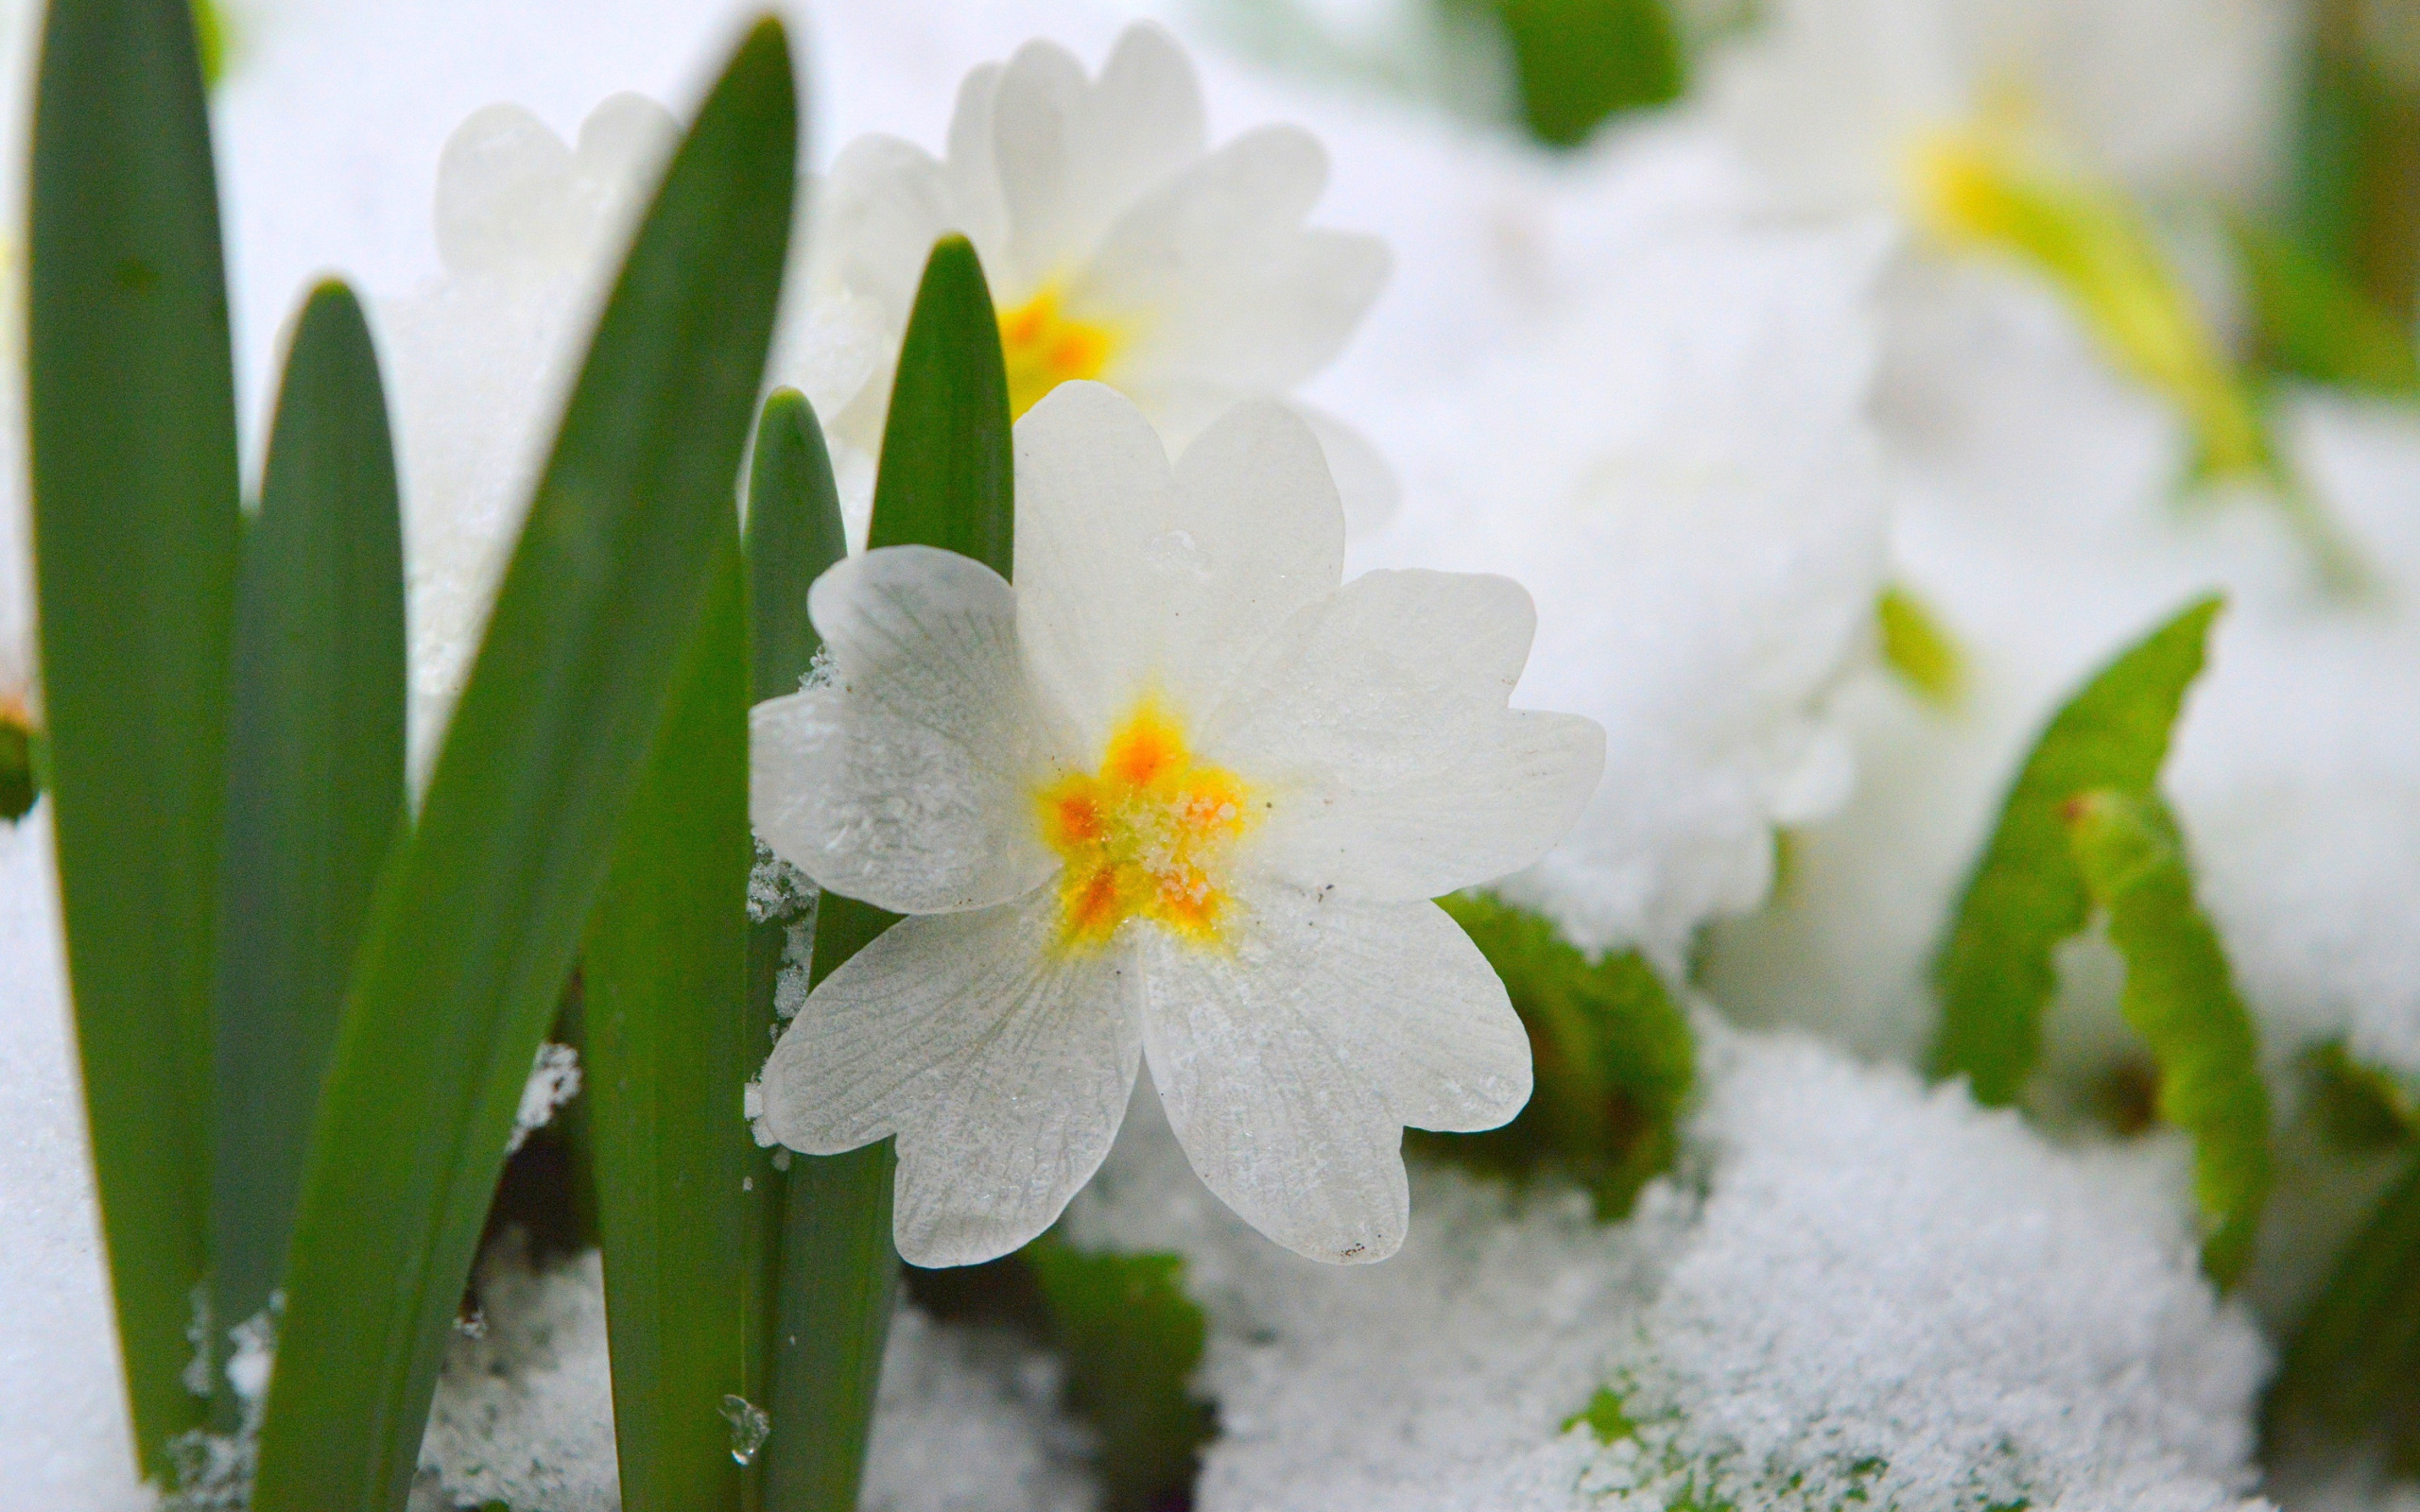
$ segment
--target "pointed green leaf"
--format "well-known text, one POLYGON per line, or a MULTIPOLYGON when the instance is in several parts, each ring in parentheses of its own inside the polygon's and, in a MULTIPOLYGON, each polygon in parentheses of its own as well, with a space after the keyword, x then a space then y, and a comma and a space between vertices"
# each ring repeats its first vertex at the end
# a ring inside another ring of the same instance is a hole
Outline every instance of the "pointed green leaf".
MULTIPOLYGON (((377 358, 358 304, 340 284, 315 289, 295 330, 270 443, 260 512, 245 538, 238 604, 215 1060, 217 1106, 212 1192, 214 1315, 222 1331, 264 1310, 280 1280, 302 1175, 304 1147, 378 869, 405 821, 406 662, 402 546, 394 458, 377 358)), ((233 1427, 233 1394, 220 1392, 220 1427, 233 1427)))
POLYGON ((2309 1116, 2333 1147, 2347 1152, 2376 1151, 2420 1140, 2420 1088, 2406 1077, 2354 1058, 2342 1039, 2320 1044, 2302 1057, 2311 1079, 2310 1095, 2306 1105, 2309 1116))
POLYGON ((45 22, 34 128, 28 324, 30 439, 43 674, 69 969, 114 1298, 140 1454, 154 1472, 163 1469, 165 1438, 198 1422, 200 1403, 182 1384, 195 1290, 207 1269, 210 1025, 220 866, 228 686, 239 528, 235 416, 216 186, 191 13, 185 0, 56 0, 45 22))
POLYGON ((1019 1251, 1049 1306, 1053 1345, 1063 1363, 1065 1403, 1091 1425, 1100 1439, 1098 1464, 1106 1512, 1147 1512, 1189 1502, 1202 1446, 1215 1435, 1213 1409, 1191 1389, 1206 1343, 1206 1316, 1184 1291, 1184 1260, 1174 1254, 1124 1254, 1080 1251, 1049 1232, 1019 1251))
POLYGON ((748 549, 752 604, 752 700, 760 701, 797 691, 821 644, 807 613, 807 593, 813 582, 847 554, 845 531, 823 434, 810 404, 796 389, 781 389, 768 399, 757 429, 749 489, 748 549))
POLYGON ((2404 1453, 2418 1449, 2420 1397, 2420 1159, 2414 1160, 2339 1260, 2329 1279, 2287 1341, 2282 1366, 2265 1405, 2270 1438, 2311 1433, 2341 1441, 2357 1439, 2390 1419, 2399 1425, 2404 1453))
POLYGON ((753 850, 748 824, 747 653, 743 565, 735 517, 716 572, 717 585, 643 780, 623 818, 611 875, 588 932, 582 957, 587 1092, 596 1161, 622 1503, 631 1512, 707 1512, 738 1506, 742 1475, 719 1408, 728 1396, 752 1403, 769 1396, 746 1372, 761 1280, 746 1248, 749 1211, 774 1174, 740 1115, 743 1091, 766 1050, 746 1021, 747 889, 753 850))
POLYGON ((996 317, 978 258, 967 239, 954 234, 936 243, 923 275, 904 342, 885 430, 869 537, 869 547, 919 543, 956 551, 1011 576, 1012 556, 1012 461, 1008 387, 996 317))
POLYGON ((796 100, 785 34, 769 20, 751 31, 679 149, 607 304, 423 806, 418 833, 382 877, 309 1152, 280 1348, 260 1449, 257 1512, 400 1508, 409 1488, 435 1373, 499 1171, 521 1090, 605 881, 621 816, 639 783, 730 532, 736 480, 778 296, 795 180, 796 100))
POLYGON ((33 736, 27 725, 9 713, 0 713, 0 822, 14 822, 28 812, 43 789, 35 772, 33 736))
MULTIPOLYGON (((798 1512, 854 1512, 896 1282, 897 1258, 891 1236, 894 1146, 887 1141, 839 1157, 793 1157, 786 1206, 772 1436, 765 1448, 768 1503, 798 1512)), ((871 547, 918 543, 959 551, 1009 576, 1012 567, 1013 495, 1008 388, 995 316, 977 257, 964 237, 940 240, 928 259, 906 336, 887 421, 869 536, 871 547)), ((825 894, 818 905, 810 980, 819 983, 897 919, 862 902, 825 894)))
POLYGON ((1496 969, 1530 1035, 1536 1088, 1522 1112, 1503 1128, 1469 1135, 1408 1132, 1409 1147, 1499 1175, 1522 1177, 1544 1168, 1560 1171, 1591 1190, 1600 1219, 1623 1218, 1645 1182, 1669 1169, 1678 1150, 1676 1121, 1694 1081, 1694 1040, 1686 1020, 1653 970, 1634 952, 1594 960, 1564 941, 1547 919, 1484 894, 1460 894, 1440 901, 1496 969))
POLYGON ((2065 811, 2075 860, 2093 904, 2107 915, 2109 938, 2126 963, 2120 1012, 2152 1052, 2159 1071, 2158 1111, 2163 1120, 2191 1135, 2195 1143, 2195 1194, 2208 1229, 2204 1251, 2204 1269, 2222 1286, 2231 1285, 2249 1263, 2271 1177, 2269 1098, 2260 1072, 2257 1032, 2235 988, 2220 937, 2196 902, 2183 836, 2157 797, 2103 789, 2071 799, 2065 811))
POLYGON ((2264 357, 2273 368, 2287 374, 2383 395, 2408 397, 2420 394, 2420 346, 2335 266, 2268 229, 2245 223, 2236 227, 2236 242, 2246 270, 2264 357))
POLYGON ((2031 752, 2005 799, 1997 825, 1963 893, 1949 935, 1933 967, 1945 1021, 1931 1058, 1936 1076, 1967 1075, 1978 1101, 1998 1107, 2014 1103, 2039 1053, 2041 1014, 2055 989, 2054 946, 2085 927, 2089 903, 2062 817, 2063 804, 2082 792, 2105 788, 2130 794, 2149 793, 2167 752, 2172 727, 2187 690, 2202 668, 2208 629, 2221 604, 2214 597, 2199 600, 2111 662, 2058 712, 2031 752))

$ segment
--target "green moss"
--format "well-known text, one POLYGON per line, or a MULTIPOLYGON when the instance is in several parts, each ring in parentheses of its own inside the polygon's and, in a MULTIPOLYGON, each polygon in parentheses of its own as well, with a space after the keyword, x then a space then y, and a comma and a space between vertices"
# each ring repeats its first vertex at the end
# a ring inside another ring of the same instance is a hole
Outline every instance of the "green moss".
POLYGON ((1610 1387, 1600 1386, 1582 1409, 1564 1420, 1559 1428, 1564 1433, 1584 1423, 1600 1446, 1637 1436, 1637 1425, 1631 1421, 1624 1409, 1623 1399, 1610 1387))
POLYGON ((1064 1361, 1067 1404, 1092 1425, 1100 1437, 1099 1473, 1109 1512, 1137 1512, 1182 1503, 1192 1488, 1202 1446, 1215 1435, 1215 1410, 1190 1391, 1206 1342, 1206 1319, 1184 1290, 1184 1261, 1174 1254, 1087 1253, 1048 1233, 1019 1253, 1048 1307, 1050 1336, 1064 1361))

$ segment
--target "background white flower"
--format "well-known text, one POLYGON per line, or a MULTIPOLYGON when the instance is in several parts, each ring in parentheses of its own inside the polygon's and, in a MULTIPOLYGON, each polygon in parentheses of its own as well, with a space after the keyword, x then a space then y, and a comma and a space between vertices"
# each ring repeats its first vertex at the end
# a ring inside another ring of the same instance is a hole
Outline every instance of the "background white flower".
POLYGON ((766 843, 827 887, 911 916, 825 980, 777 1047, 764 1078, 766 1118, 785 1144, 827 1155, 898 1134, 897 1238, 916 1264, 966 1263, 1007 1252, 1046 1228, 1106 1155, 1144 1057, 1193 1164, 1213 1190, 1270 1238, 1319 1260, 1374 1261, 1394 1252, 1409 1222, 1400 1128, 1483 1129, 1512 1117, 1530 1092, 1528 1040, 1492 969, 1430 898, 1531 862, 1566 828, 1596 781, 1603 734, 1583 718, 1507 710, 1532 631, 1527 593, 1504 578, 1416 572, 1374 573, 1340 589, 1343 520, 1315 437, 1274 402, 1243 404, 1197 438, 1171 470, 1162 441, 1132 405, 1103 386, 1077 382, 1046 398, 1017 429, 1016 588, 972 560, 926 548, 888 548, 840 564, 815 585, 810 610, 834 656, 833 683, 759 706, 752 719, 752 815, 766 843))
MULTIPOLYGON (((877 451, 898 348, 931 245, 951 231, 967 234, 980 254, 999 318, 1013 413, 1021 415, 1061 381, 1098 379, 1128 394, 1179 449, 1239 398, 1288 394, 1334 357, 1379 291, 1390 259, 1375 238, 1304 226, 1326 181, 1327 157, 1314 137, 1291 126, 1262 127, 1209 151, 1204 106, 1193 66, 1165 30, 1139 24, 1123 33, 1094 79, 1063 47, 1039 41, 966 77, 940 161, 900 138, 870 134, 844 147, 818 192, 804 313, 789 320, 776 371, 809 393, 837 442, 867 456, 877 451)), ((1346 501, 1356 514, 1383 509, 1384 467, 1340 422, 1305 409, 1338 470, 1364 498, 1346 501)))

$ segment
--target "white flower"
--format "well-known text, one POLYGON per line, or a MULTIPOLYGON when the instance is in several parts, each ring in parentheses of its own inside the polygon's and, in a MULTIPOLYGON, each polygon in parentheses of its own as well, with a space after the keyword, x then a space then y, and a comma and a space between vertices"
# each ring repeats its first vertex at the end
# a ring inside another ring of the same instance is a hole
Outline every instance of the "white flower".
POLYGON ((1889 491, 1865 415, 1875 338, 1866 298, 1881 249, 1875 234, 1796 231, 1658 235, 1602 258, 1595 297, 1575 302, 1553 333, 1475 358, 1458 382, 1402 404, 1380 439, 1404 461, 1409 491, 1402 521, 1367 551, 1389 563, 1437 562, 1507 573, 1536 594, 1541 628, 1521 690, 1527 701, 1585 713, 1609 731, 1606 774, 1581 821, 1544 861, 1499 889, 1549 916, 1583 949, 1640 947, 1668 969, 1681 967, 1694 931, 1709 919, 1754 909, 1771 889, 1776 828, 1826 814, 1846 798, 1854 772, 1831 696, 1844 675, 1870 661, 1875 600, 1885 581, 1889 491))
POLYGON ((1527 593, 1505 578, 1422 572, 1372 573, 1340 589, 1343 519, 1315 438, 1273 402, 1242 404, 1205 431, 1174 464, 1135 407, 1103 386, 1074 382, 1044 401, 1017 428, 1016 587, 971 560, 925 547, 888 548, 848 560, 814 585, 810 610, 834 657, 834 683, 758 706, 752 720, 752 817, 769 846, 828 888, 910 916, 822 983, 775 1050, 763 1076, 766 1118, 784 1144, 829 1155, 898 1134, 897 1240, 915 1264, 969 1263, 1010 1251, 1047 1227, 1104 1158, 1143 1059, 1203 1181, 1254 1226, 1290 1249, 1331 1262, 1378 1261, 1401 1245, 1409 1217, 1400 1128, 1483 1129, 1512 1116, 1531 1084, 1526 1036, 1486 960, 1429 898, 1527 866, 1562 833, 1595 785, 1604 737, 1584 718, 1507 710, 1532 632, 1527 593))
POLYGON ((1791 198, 1814 208, 1908 209, 1920 220, 1929 213, 1910 196, 1922 187, 1925 160, 1961 143, 2022 124, 2037 146, 2153 198, 2189 192, 2250 195, 2267 176, 2289 93, 2295 10, 2278 0, 1782 0, 1718 68, 1712 90, 1717 111, 1743 153, 1791 198))
MULTIPOLYGON (((867 456, 877 451, 893 367, 925 263, 938 237, 962 232, 979 252, 999 319, 1012 413, 1022 415, 1061 382, 1092 378, 1120 389, 1177 449, 1241 398, 1287 394, 1333 358, 1376 295, 1389 268, 1385 247, 1374 238, 1304 226, 1326 181, 1326 157, 1315 138, 1293 127, 1262 127, 1209 152, 1201 90, 1190 62, 1162 29, 1140 24, 1123 34, 1096 80, 1062 47, 1039 41, 969 75, 960 90, 942 161, 894 136, 866 135, 841 151, 815 205, 804 317, 790 322, 776 368, 814 400, 836 441, 867 456)), ((1339 421, 1306 411, 1341 474, 1384 479, 1383 469, 1339 421)))
POLYGON ((519 106, 493 105, 465 119, 448 142, 439 168, 435 228, 446 276, 406 296, 377 301, 375 308, 397 426, 410 628, 410 754, 415 784, 425 780, 470 665, 593 324, 631 230, 680 133, 668 112, 639 95, 620 94, 603 101, 588 118, 574 148, 519 106))

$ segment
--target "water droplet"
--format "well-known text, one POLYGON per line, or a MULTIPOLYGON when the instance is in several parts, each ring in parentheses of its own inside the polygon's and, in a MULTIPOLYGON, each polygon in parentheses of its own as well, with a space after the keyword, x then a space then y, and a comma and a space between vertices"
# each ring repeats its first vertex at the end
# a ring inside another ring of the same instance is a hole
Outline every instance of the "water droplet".
POLYGON ((752 1463, 771 1432, 770 1418, 766 1411, 735 1393, 723 1396, 719 1413, 731 1424, 731 1452, 735 1463, 744 1467, 752 1463))

